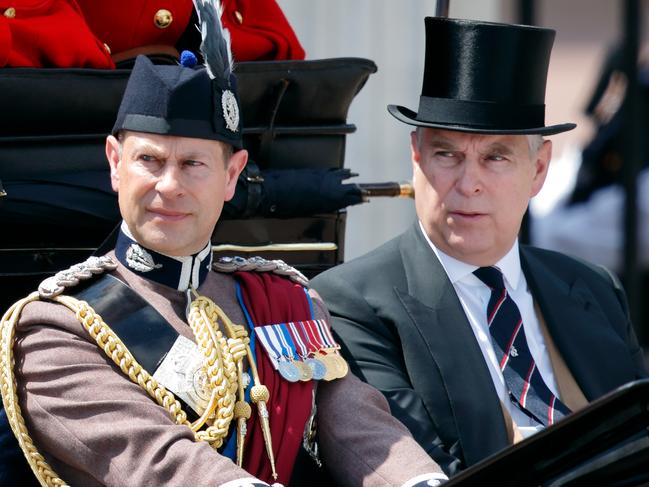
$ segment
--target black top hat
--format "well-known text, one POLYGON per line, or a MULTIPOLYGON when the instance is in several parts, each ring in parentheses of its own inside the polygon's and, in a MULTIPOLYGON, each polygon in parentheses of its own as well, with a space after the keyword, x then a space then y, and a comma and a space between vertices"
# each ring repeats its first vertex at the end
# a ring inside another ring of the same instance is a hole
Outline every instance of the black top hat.
POLYGON ((221 78, 211 79, 204 67, 193 67, 162 65, 154 65, 146 56, 138 56, 126 87, 113 130, 113 134, 123 130, 189 137, 223 141, 237 148, 242 148, 242 139, 238 99, 233 74, 229 80, 221 78))
POLYGON ((545 126, 545 91, 548 66, 555 32, 544 28, 432 17, 427 17, 425 21, 426 31, 426 53, 423 83, 418 113, 401 106, 389 105, 388 110, 395 118, 410 125, 489 134, 533 134, 550 135, 573 129, 576 125, 572 123, 545 126))

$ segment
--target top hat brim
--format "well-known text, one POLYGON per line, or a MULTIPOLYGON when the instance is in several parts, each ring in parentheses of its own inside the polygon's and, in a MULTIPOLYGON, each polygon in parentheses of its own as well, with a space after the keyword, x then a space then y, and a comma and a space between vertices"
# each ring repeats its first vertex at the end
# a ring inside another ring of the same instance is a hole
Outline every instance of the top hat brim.
POLYGON ((418 120, 417 113, 405 107, 396 105, 388 105, 387 108, 390 114, 400 121, 407 124, 420 127, 428 127, 456 131, 476 133, 480 134, 507 135, 530 135, 534 134, 545 135, 553 135, 571 130, 575 128, 577 124, 571 123, 567 123, 555 125, 536 127, 514 128, 510 129, 499 127, 487 127, 478 125, 464 124, 451 124, 440 122, 418 120))

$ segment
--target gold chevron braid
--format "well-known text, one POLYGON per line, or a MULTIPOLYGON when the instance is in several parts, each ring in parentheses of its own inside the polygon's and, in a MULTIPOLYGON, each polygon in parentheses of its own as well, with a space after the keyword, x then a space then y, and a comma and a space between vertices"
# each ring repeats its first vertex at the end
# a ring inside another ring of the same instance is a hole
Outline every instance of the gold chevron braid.
POLYGON ((29 465, 41 486, 46 487, 68 487, 65 481, 63 481, 49 465, 38 451, 27 430, 18 401, 16 380, 13 369, 14 365, 13 347, 17 323, 24 306, 31 302, 39 300, 39 292, 34 292, 27 297, 15 303, 5 314, 0 322, 1 333, 0 352, 0 388, 2 395, 2 401, 10 426, 29 465))

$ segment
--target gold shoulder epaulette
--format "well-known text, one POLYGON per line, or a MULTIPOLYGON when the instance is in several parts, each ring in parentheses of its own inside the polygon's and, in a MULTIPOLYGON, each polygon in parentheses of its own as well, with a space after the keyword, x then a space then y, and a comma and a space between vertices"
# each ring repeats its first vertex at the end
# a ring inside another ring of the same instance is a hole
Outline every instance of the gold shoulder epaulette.
POLYGON ((247 258, 237 256, 232 257, 220 257, 217 261, 213 263, 213 269, 218 272, 229 273, 240 271, 265 272, 272 272, 279 275, 284 276, 301 285, 307 287, 310 281, 300 271, 280 260, 268 260, 258 256, 247 258))

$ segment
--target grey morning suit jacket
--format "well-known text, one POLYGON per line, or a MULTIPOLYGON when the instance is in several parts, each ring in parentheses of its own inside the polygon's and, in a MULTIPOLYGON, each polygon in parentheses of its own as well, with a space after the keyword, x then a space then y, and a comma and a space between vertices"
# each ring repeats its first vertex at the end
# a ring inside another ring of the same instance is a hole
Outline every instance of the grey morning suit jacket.
MULTIPOLYGON (((418 225, 414 224, 408 231, 366 255, 325 272, 312 281, 312 285, 322 296, 332 315, 332 325, 356 374, 382 391, 388 400, 393 414, 408 427, 417 441, 450 476, 509 445, 503 411, 481 351, 455 291, 443 268, 425 240, 418 225)), ((639 347, 629 319, 625 294, 618 281, 605 270, 555 252, 521 246, 521 263, 528 284, 559 352, 587 400, 591 401, 625 383, 646 376, 639 347)))

